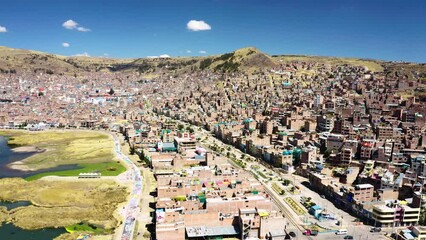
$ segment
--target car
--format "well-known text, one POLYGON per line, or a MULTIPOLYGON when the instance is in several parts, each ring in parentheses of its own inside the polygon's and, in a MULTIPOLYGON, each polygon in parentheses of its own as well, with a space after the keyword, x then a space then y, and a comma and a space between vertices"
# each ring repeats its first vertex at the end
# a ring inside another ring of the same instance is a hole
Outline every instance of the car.
POLYGON ((294 232, 290 232, 287 234, 294 238, 296 237, 296 234, 294 232))
POLYGON ((325 195, 320 195, 320 197, 325 199, 326 198, 325 195))
POLYGON ((370 232, 380 232, 381 230, 381 228, 379 227, 371 227, 370 230, 370 232))
POLYGON ((310 236, 316 236, 318 235, 318 231, 314 230, 306 229, 303 233, 303 235, 310 236))
POLYGON ((350 235, 346 235, 344 238, 344 239, 353 240, 354 240, 354 237, 350 235))
POLYGON ((338 235, 345 235, 349 232, 345 229, 340 229, 336 231, 335 234, 338 235))

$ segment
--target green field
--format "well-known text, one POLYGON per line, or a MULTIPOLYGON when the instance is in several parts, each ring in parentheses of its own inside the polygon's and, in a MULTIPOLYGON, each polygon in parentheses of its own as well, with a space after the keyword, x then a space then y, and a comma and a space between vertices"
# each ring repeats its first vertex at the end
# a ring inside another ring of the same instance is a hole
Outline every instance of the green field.
POLYGON ((17 130, 0 131, 0 135, 4 136, 8 136, 8 144, 11 148, 24 147, 29 146, 44 150, 44 152, 35 154, 21 161, 21 164, 11 164, 11 168, 16 168, 24 170, 37 170, 53 168, 62 165, 77 164, 79 169, 41 173, 27 178, 27 180, 35 180, 47 175, 66 176, 78 176, 78 173, 99 172, 104 176, 115 176, 125 171, 125 167, 118 162, 113 152, 114 146, 114 141, 109 135, 104 133, 91 131, 49 131, 33 132, 17 130))
POLYGON ((99 172, 104 176, 116 176, 126 171, 125 167, 119 163, 115 162, 105 162, 105 163, 83 164, 79 164, 78 166, 82 168, 72 170, 58 171, 49 172, 33 175, 24 179, 31 181, 42 178, 42 177, 47 176, 77 176, 81 173, 95 172, 99 172))
POLYGON ((88 232, 96 234, 103 234, 107 231, 106 230, 100 227, 97 227, 93 225, 86 222, 82 222, 82 223, 75 224, 65 227, 65 228, 69 233, 78 232, 88 232))

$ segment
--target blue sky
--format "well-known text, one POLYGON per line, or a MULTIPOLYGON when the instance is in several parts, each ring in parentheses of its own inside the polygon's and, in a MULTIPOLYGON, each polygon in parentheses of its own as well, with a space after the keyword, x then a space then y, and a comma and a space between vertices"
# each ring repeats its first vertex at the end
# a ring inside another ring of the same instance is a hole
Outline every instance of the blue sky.
POLYGON ((422 0, 227 0, 124 0, 117 1, 103 0, 2 0, 0 10, 0 45, 17 48, 31 49, 65 55, 72 55, 86 53, 92 56, 100 56, 107 55, 112 57, 131 58, 167 54, 171 56, 195 56, 217 54, 248 46, 254 46, 269 54, 297 54, 369 58, 389 60, 400 60, 426 63, 426 1, 422 0), (206 30, 192 31, 186 26, 190 20, 204 21, 210 28, 199 24, 195 26, 206 30), (69 30, 62 25, 68 20, 72 20, 79 25, 67 25, 69 30), (79 26, 91 31, 78 31, 79 26), (69 47, 64 47, 62 43, 69 43, 69 47))

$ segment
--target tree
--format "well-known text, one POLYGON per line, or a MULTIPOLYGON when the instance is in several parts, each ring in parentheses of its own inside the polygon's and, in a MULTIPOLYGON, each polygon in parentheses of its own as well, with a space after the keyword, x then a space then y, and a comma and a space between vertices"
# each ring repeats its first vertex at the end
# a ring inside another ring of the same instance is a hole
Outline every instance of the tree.
POLYGON ((332 151, 328 149, 326 150, 325 150, 324 154, 324 158, 329 158, 330 155, 332 151))
POLYGON ((130 151, 129 149, 130 155, 134 155, 135 153, 135 146, 132 144, 130 147, 130 151))
POLYGON ((112 87, 111 89, 110 87, 110 89, 108 93, 109 95, 113 95, 115 92, 112 87))
POLYGON ((283 180, 283 185, 286 186, 287 186, 292 182, 290 180, 286 179, 283 180))

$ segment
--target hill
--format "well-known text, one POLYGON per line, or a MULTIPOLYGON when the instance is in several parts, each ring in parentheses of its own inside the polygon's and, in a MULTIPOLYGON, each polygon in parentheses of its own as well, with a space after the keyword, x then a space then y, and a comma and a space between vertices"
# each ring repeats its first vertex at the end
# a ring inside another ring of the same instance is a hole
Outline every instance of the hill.
POLYGON ((152 58, 124 59, 119 59, 96 57, 70 57, 34 51, 4 47, 0 46, 0 72, 9 72, 13 73, 26 71, 41 72, 49 74, 80 74, 86 72, 96 72, 100 71, 111 72, 136 72, 155 75, 159 73, 166 72, 176 74, 200 70, 206 70, 226 72, 233 72, 237 71, 249 73, 260 69, 271 68, 284 63, 297 62, 312 62, 333 65, 345 65, 361 66, 373 72, 381 72, 385 71, 388 74, 398 74, 411 75, 418 71, 423 72, 424 64, 402 63, 388 62, 366 59, 313 56, 293 55, 276 55, 270 56, 253 47, 242 48, 230 53, 203 57, 152 58))
POLYGON ((104 69, 106 70, 112 65, 116 65, 131 62, 131 60, 112 59, 108 58, 84 57, 69 57, 58 55, 34 51, 28 50, 8 48, 0 45, 0 72, 21 72, 25 71, 42 72, 50 74, 78 73, 84 71, 99 71, 104 69))
POLYGON ((367 59, 347 58, 328 57, 320 56, 291 55, 274 55, 273 58, 281 62, 290 62, 294 61, 309 62, 313 62, 334 65, 342 65, 344 64, 356 66, 361 66, 373 72, 383 72, 384 69, 382 65, 384 63, 381 61, 367 59))

